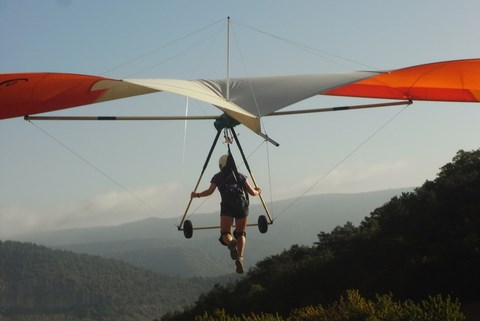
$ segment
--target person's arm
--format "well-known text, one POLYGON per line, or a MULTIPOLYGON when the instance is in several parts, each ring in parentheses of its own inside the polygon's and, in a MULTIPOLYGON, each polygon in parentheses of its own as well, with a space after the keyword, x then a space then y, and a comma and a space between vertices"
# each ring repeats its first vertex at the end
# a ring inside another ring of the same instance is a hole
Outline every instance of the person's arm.
POLYGON ((251 188, 253 187, 249 184, 248 180, 245 180, 245 186, 247 190, 248 193, 252 196, 256 196, 260 194, 261 194, 261 189, 259 187, 255 188, 251 188))
POLYGON ((208 196, 212 194, 215 190, 217 186, 213 183, 211 183, 208 189, 207 189, 203 191, 198 193, 196 192, 192 192, 191 194, 191 198, 198 198, 208 196))

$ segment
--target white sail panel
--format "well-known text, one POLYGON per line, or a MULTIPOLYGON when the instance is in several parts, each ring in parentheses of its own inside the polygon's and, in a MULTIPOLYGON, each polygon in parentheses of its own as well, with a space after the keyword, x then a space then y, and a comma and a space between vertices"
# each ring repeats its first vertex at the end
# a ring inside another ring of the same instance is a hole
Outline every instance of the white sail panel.
POLYGON ((202 101, 213 105, 220 109, 230 116, 243 124, 250 129, 257 133, 261 133, 261 128, 259 118, 246 110, 238 106, 234 103, 226 100, 223 96, 219 95, 209 87, 198 81, 177 80, 171 79, 129 79, 123 81, 130 83, 158 90, 182 95, 202 101))
MULTIPOLYGON (((341 74, 320 74, 298 75, 279 76, 248 78, 232 78, 229 80, 230 88, 230 102, 234 103, 249 112, 259 117, 265 116, 290 105, 323 93, 329 90, 375 76, 379 74, 378 72, 352 72, 341 74)), ((219 96, 226 97, 227 89, 226 91, 227 82, 225 78, 220 80, 199 80, 203 83, 219 96)))

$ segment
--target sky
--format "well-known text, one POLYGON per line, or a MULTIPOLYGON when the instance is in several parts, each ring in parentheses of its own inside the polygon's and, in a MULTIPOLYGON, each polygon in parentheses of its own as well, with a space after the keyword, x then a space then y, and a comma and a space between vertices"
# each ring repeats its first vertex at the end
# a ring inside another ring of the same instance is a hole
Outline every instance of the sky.
MULTIPOLYGON (((217 79, 227 77, 227 17, 231 17, 230 32, 230 76, 237 77, 394 69, 431 62, 478 57, 480 52, 479 23, 480 2, 473 0, 420 0, 384 1, 378 0, 246 1, 61 0, 0 0, 0 73, 47 71, 96 75, 118 79, 138 78, 217 79)), ((211 121, 137 122, 29 122, 16 118, 0 121, 0 240, 33 231, 120 224, 151 217, 182 217, 216 133, 211 121)), ((254 176, 268 205, 277 200, 292 198, 289 208, 272 209, 273 216, 294 215, 296 202, 308 195, 327 193, 351 193, 420 186, 427 180, 433 180, 441 167, 450 161, 458 150, 478 149, 480 107, 476 104, 429 102, 415 102, 412 106, 279 117, 263 118, 262 127, 281 146, 275 147, 240 125, 236 129, 254 176)), ((212 106, 170 94, 159 93, 51 113, 57 115, 130 116, 189 115, 219 115, 220 111, 212 106)), ((296 109, 328 107, 379 102, 374 100, 318 96, 290 107, 296 109)), ((217 168, 217 158, 227 150, 222 140, 216 146, 210 163, 200 181, 199 191, 205 189, 217 168)), ((189 215, 218 210, 219 195, 207 199, 193 200, 189 215)))

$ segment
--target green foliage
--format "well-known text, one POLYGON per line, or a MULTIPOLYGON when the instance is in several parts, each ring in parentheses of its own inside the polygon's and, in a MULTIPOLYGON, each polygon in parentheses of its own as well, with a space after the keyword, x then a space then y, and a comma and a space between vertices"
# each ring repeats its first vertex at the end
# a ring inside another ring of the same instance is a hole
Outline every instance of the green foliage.
MULTIPOLYGON (((445 320, 447 315, 452 320, 461 320, 456 301, 451 303, 449 296, 468 302, 480 299, 478 291, 480 287, 480 177, 480 150, 470 152, 459 151, 452 162, 442 167, 435 181, 427 181, 413 192, 396 197, 375 210, 356 227, 350 223, 337 227, 328 233, 322 231, 318 236, 318 240, 313 247, 293 246, 289 250, 261 261, 248 273, 247 277, 227 286, 219 286, 211 292, 201 296, 196 305, 171 320, 189 320, 185 316, 193 317, 221 309, 232 315, 241 315, 247 311, 288 316, 293 309, 300 309, 293 313, 326 313, 318 304, 332 304, 348 289, 358 289, 366 298, 361 298, 353 293, 336 303, 338 313, 347 311, 361 320, 382 320, 381 315, 398 315, 399 310, 408 311, 408 318, 400 317, 390 320, 445 320), (393 303, 392 298, 376 294, 390 293, 406 303, 393 303), (421 301, 420 306, 412 303, 421 301), (438 294, 448 298, 433 296, 438 294), (376 301, 367 300, 376 297, 376 301), (441 303, 441 308, 434 307, 441 303)), ((340 315, 328 320, 342 320, 340 315)))
POLYGON ((262 313, 258 314, 251 313, 246 315, 242 314, 241 316, 229 315, 222 309, 217 309, 210 315, 206 312, 202 315, 195 317, 195 321, 284 321, 280 316, 276 315, 262 313))
POLYGON ((418 304, 413 303, 412 301, 398 302, 394 301, 391 295, 376 296, 375 300, 369 300, 362 297, 358 291, 354 290, 347 290, 345 298, 341 297, 339 301, 335 302, 330 306, 325 308, 321 305, 311 306, 295 309, 287 317, 282 317, 277 314, 256 313, 244 314, 239 316, 227 314, 224 309, 217 309, 211 314, 205 312, 201 315, 195 317, 195 321, 460 321, 464 320, 458 301, 452 302, 448 296, 445 300, 442 296, 429 297, 418 304))
POLYGON ((448 296, 445 300, 442 296, 431 297, 416 304, 412 301, 398 302, 393 300, 392 295, 388 295, 376 296, 375 300, 369 300, 362 297, 357 290, 348 290, 345 298, 341 296, 340 300, 334 303, 329 307, 325 309, 322 305, 310 306, 294 310, 286 321, 460 321, 464 320, 464 316, 460 310, 460 305, 458 301, 452 302, 448 296))

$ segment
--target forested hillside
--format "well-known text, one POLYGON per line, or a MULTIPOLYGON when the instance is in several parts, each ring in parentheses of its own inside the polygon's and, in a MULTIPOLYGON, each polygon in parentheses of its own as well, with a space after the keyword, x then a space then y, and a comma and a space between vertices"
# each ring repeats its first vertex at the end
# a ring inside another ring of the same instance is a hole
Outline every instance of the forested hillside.
POLYGON ((117 320, 151 320, 156 316, 192 303, 201 293, 209 289, 208 282, 201 279, 182 279, 174 278, 136 268, 119 261, 58 250, 52 250, 42 246, 25 243, 8 241, 0 243, 0 320, 117 320))
MULTIPOLYGON (((354 289, 367 298, 373 299, 377 295, 392 294, 395 299, 420 301, 429 297, 439 295, 447 300, 438 305, 438 312, 444 308, 446 314, 417 320, 461 320, 462 317, 447 308, 449 300, 458 298, 463 305, 480 300, 480 183, 480 150, 469 152, 459 151, 452 162, 442 167, 435 181, 429 181, 410 193, 404 193, 375 210, 357 226, 350 223, 337 227, 331 233, 320 232, 315 246, 292 246, 290 250, 263 260, 248 272, 247 277, 227 286, 218 286, 207 294, 201 296, 196 305, 175 316, 165 316, 164 320, 193 320, 194 316, 204 315, 204 320, 234 320, 230 318, 220 318, 222 313, 240 315, 251 311, 258 314, 267 313, 289 316, 295 309, 309 306, 328 305, 337 300, 349 289, 354 289), (447 318, 449 312, 456 314, 447 318)), ((336 320, 367 320, 367 316, 351 319, 347 315, 336 320)), ((324 320, 306 317, 300 320, 324 320)), ((261 317, 255 320, 275 320, 261 317)))

